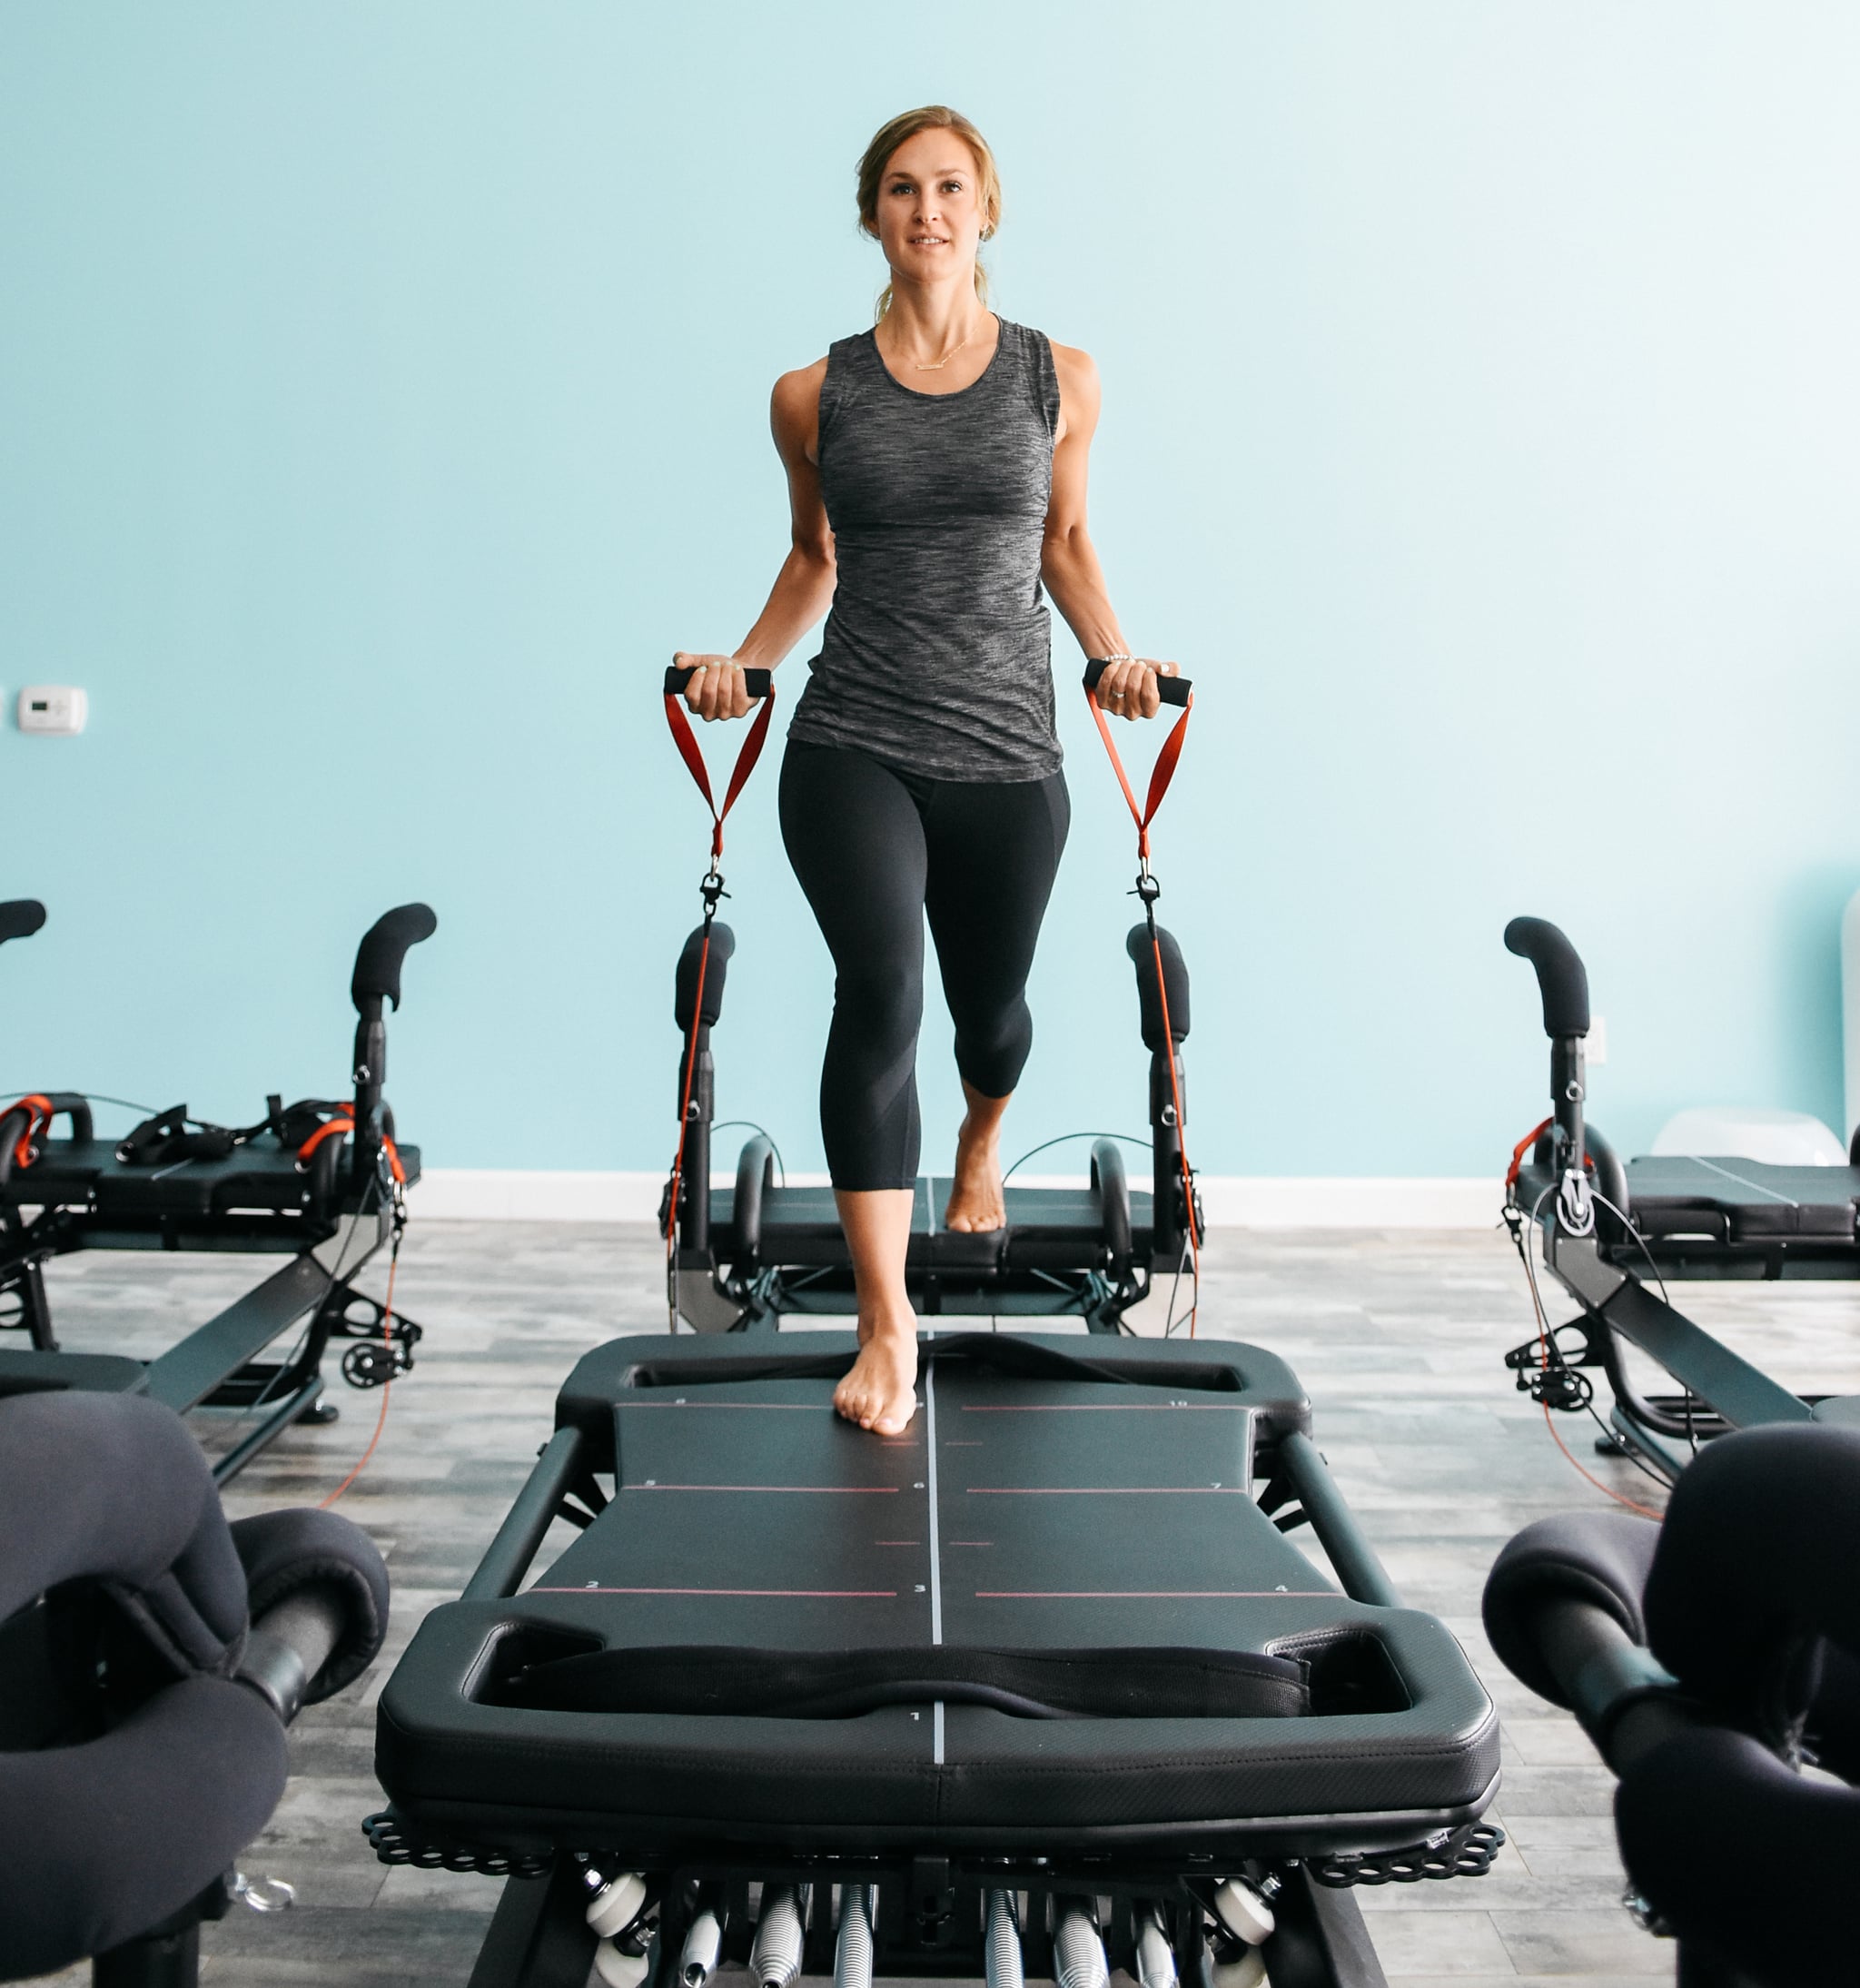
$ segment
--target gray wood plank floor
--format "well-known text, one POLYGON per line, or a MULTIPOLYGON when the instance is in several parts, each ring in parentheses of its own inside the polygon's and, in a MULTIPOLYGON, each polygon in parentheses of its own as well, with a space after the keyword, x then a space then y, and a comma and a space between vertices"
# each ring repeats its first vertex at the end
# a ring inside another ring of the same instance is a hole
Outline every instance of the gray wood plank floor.
MULTIPOLYGON (((1331 1233, 1218 1232, 1206 1250, 1201 1330, 1264 1342, 1289 1360, 1314 1398, 1317 1436, 1338 1479, 1410 1602, 1441 1615, 1465 1645, 1503 1715, 1505 1779, 1497 1811, 1511 1841, 1487 1878, 1361 1893, 1388 1975, 1403 1988, 1618 1988, 1672 1979, 1671 1948, 1639 1933, 1624 1914, 1609 1817, 1611 1785, 1574 1723, 1527 1694, 1494 1662, 1479 1631, 1479 1598, 1486 1568, 1504 1539, 1535 1516, 1602 1503, 1555 1450, 1539 1411, 1513 1390, 1499 1356, 1531 1329, 1523 1277, 1503 1235, 1357 1231, 1331 1233)), ((490 1880, 381 1867, 357 1828, 380 1798, 370 1769, 374 1697, 425 1609, 457 1594, 549 1432, 556 1386, 582 1350, 618 1332, 664 1329, 659 1247, 643 1227, 420 1222, 416 1207, 401 1268, 397 1301, 428 1329, 416 1375, 395 1390, 380 1449, 341 1508, 369 1528, 386 1553, 395 1583, 393 1633, 374 1671, 335 1703, 311 1710, 292 1732, 293 1776, 280 1812, 245 1864, 297 1886, 299 1908, 273 1918, 239 1912, 204 1934, 208 1981, 361 1988, 462 1988, 497 1892, 490 1880)), ((71 1349, 153 1353, 252 1281, 253 1261, 96 1255, 54 1264, 49 1280, 61 1333, 71 1349)), ((1793 1384, 1860 1391, 1860 1288, 1688 1287, 1683 1296, 1693 1314, 1793 1384)), ((292 1431, 235 1484, 227 1501, 235 1513, 322 1498, 340 1481, 366 1445, 379 1401, 338 1386, 339 1423, 292 1431)), ((1597 1459, 1580 1426, 1563 1420, 1567 1439, 1589 1469, 1635 1496, 1653 1489, 1624 1465, 1597 1459)), ((203 1422, 209 1448, 231 1440, 231 1431, 203 1422)))

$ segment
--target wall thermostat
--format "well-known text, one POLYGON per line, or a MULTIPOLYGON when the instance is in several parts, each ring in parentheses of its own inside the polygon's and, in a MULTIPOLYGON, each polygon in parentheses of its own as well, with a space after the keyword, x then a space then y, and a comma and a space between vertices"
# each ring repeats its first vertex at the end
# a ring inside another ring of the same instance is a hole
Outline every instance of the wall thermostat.
POLYGON ((17 711, 18 728, 24 732, 71 736, 84 731, 88 710, 87 693, 81 687, 37 686, 24 687, 19 694, 17 711))

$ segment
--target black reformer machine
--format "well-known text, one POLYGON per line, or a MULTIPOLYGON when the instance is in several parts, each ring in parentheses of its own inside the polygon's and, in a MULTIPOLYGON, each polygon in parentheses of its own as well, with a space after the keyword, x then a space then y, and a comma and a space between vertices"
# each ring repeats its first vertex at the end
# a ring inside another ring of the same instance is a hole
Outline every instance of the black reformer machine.
POLYGON ((1783 1387, 1678 1310, 1665 1295, 1667 1281, 1860 1278, 1860 1132, 1848 1166, 1774 1166, 1735 1156, 1620 1158, 1586 1116, 1585 1042, 1590 1024, 1587 969, 1568 937, 1546 921, 1520 916, 1506 926, 1505 945, 1536 968, 1551 1053, 1552 1114, 1518 1143, 1507 1178, 1505 1216, 1530 1271, 1525 1231, 1538 1230, 1543 1265, 1583 1308, 1578 1319, 1538 1334, 1505 1356, 1519 1387, 1551 1409, 1594 1412, 1590 1370, 1600 1370, 1613 1400, 1603 1445, 1627 1451, 1671 1483, 1705 1441, 1731 1429, 1774 1423, 1839 1423, 1860 1428, 1860 1397, 1801 1396, 1783 1387), (1678 1391, 1642 1392, 1627 1371, 1624 1345, 1644 1352, 1678 1383, 1678 1391))
MULTIPOLYGON (((720 1963, 747 1964, 756 1988, 831 1973, 838 1988, 899 1974, 1104 1988, 1114 1967, 1153 1987, 1373 1988, 1385 1983, 1351 1887, 1480 1873, 1503 1838, 1481 1819, 1498 1783, 1498 1720, 1461 1650, 1439 1620, 1402 1606, 1312 1444, 1309 1400, 1281 1360, 1245 1343, 969 1330, 925 1315, 919 1414, 898 1437, 866 1434, 836 1416, 831 1397, 857 1350, 851 1330, 622 1338, 585 1354, 558 1397, 554 1434, 461 1597, 429 1614, 380 1699, 375 1767, 391 1805, 365 1825, 382 1859, 506 1877, 470 1988, 704 1988, 720 1963), (559 1518, 579 1536, 538 1571, 545 1535, 559 1518), (1286 1537, 1307 1522, 1323 1548, 1323 1568, 1286 1537)), ((938 1256, 925 1228, 914 1288, 944 1272, 998 1310, 1019 1265, 938 1256)), ((771 1255, 766 1202, 757 1325, 815 1301, 787 1246, 771 1255)), ((716 982, 691 968, 689 1088, 698 1094, 716 982)), ((1100 1202, 1067 1270, 1103 1275, 1100 1202)), ((737 1262, 740 1201, 707 1231, 720 1263, 737 1262)), ((1075 1310, 1103 1302, 1081 1282, 1075 1310)))
MULTIPOLYGON (((341 1343, 343 1377, 357 1388, 376 1388, 411 1369, 420 1328, 353 1288, 358 1273, 385 1247, 396 1251, 405 1219, 405 1189, 420 1178, 420 1149, 395 1142, 393 1114, 384 1097, 386 1006, 399 1007, 404 955, 437 928, 433 912, 416 903, 385 913, 361 939, 350 986, 357 1014, 351 1102, 269 1100, 265 1119, 241 1130, 200 1123, 181 1105, 150 1118, 120 1141, 96 1135, 89 1098, 74 1092, 37 1092, 0 1111, 0 1326, 24 1331, 31 1350, 0 1351, 0 1394, 54 1387, 143 1392, 177 1411, 228 1409, 251 1425, 213 1463, 215 1479, 224 1483, 296 1421, 333 1422, 339 1410, 323 1399, 322 1359, 332 1341, 341 1343), (285 1254, 291 1261, 150 1362, 62 1350, 54 1330, 42 1271, 48 1260, 84 1249, 285 1254), (263 1358, 275 1340, 301 1327, 302 1340, 285 1359, 263 1358)), ((21 900, 0 905, 0 941, 31 935, 45 922, 42 905, 21 900)))
MULTIPOLYGON (((1125 942, 1136 975, 1143 1041, 1150 1054, 1149 1112, 1153 1144, 1148 1188, 1131 1187, 1121 1142, 1106 1136, 1093 1142, 1088 1179, 1078 1187, 1005 1186, 1006 1226, 992 1232, 952 1232, 940 1223, 952 1182, 935 1176, 918 1180, 906 1264, 907 1283, 919 1317, 1081 1318, 1093 1332, 1119 1333, 1126 1311, 1151 1295, 1153 1280, 1178 1277, 1197 1254, 1202 1212, 1183 1150, 1186 1083, 1181 1048, 1190 1031, 1190 979, 1178 943, 1153 915, 1160 887, 1149 867, 1148 830, 1177 763, 1192 695, 1189 678, 1159 678, 1163 701, 1183 710, 1159 759, 1144 811, 1123 783, 1139 829, 1140 867, 1135 891, 1146 911, 1125 942)), ((676 969, 675 1019, 684 1042, 678 1065, 679 1148, 659 1211, 668 1239, 671 1313, 701 1331, 772 1326, 780 1316, 845 1315, 856 1310, 851 1265, 830 1188, 777 1184, 773 1143, 758 1132, 739 1151, 733 1187, 714 1187, 710 1169, 717 1081, 711 1042, 736 943, 730 925, 720 922, 722 824, 759 754, 773 701, 770 672, 747 671, 749 695, 763 703, 714 822, 711 866, 700 887, 706 915, 687 940, 676 969)), ((690 672, 673 668, 665 677, 667 708, 681 752, 709 804, 708 775, 677 699, 690 672)), ((1103 665, 1087 671, 1088 691, 1103 665)))

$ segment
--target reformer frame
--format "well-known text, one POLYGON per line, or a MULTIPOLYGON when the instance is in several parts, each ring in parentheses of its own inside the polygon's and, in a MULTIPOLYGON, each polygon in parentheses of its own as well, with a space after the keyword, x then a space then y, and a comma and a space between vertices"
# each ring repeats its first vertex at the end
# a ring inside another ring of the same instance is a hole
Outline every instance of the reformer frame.
MULTIPOLYGON (((1469 1753, 1455 1770, 1458 1806, 1379 1809, 1359 1797, 1348 1815, 1264 1813, 1242 1765, 1232 1793, 1248 1820, 1056 1826, 1011 1819, 923 1828, 771 1822, 745 1808, 739 1827, 702 1822, 696 1794, 683 1816, 609 1762, 596 1765, 613 1732, 589 1736, 592 1750, 577 1785, 631 1821, 579 1821, 559 1807, 570 1737, 547 1714, 537 1739, 543 1779, 496 1764, 519 1741, 495 1683, 526 1660, 519 1653, 595 1640, 633 1610, 820 1608, 824 1602, 653 1601, 653 1595, 733 1595, 734 1588, 624 1588, 583 1597, 581 1579, 595 1564, 575 1544, 527 1592, 546 1534, 563 1519, 582 1532, 599 1524, 612 1545, 618 1501, 640 1498, 643 1459, 621 1452, 646 1434, 661 1445, 658 1416, 642 1431, 627 1418, 722 1387, 725 1408, 749 1406, 742 1392, 772 1383, 785 1403, 800 1375, 820 1389, 851 1358, 851 1340, 825 1334, 806 1348, 689 1337, 618 1340, 584 1355, 557 1407, 557 1429, 457 1604, 440 1609, 416 1638, 381 1699, 377 1770, 395 1804, 366 1827, 387 1862, 478 1871, 507 1879, 470 1988, 581 1988, 596 1958, 590 1898, 630 1870, 648 1874, 630 1950, 639 1988, 692 1988, 679 1968, 695 1913, 707 1904, 723 1917, 721 1958, 740 1963, 750 1956, 751 1886, 810 1885, 802 1971, 835 1974, 833 1894, 877 1887, 870 1973, 998 1978, 986 1963, 987 1894, 1018 1894, 1024 1977, 1054 1976, 1055 1925, 1069 1902, 1093 1899, 1111 1966, 1136 1972, 1135 1939, 1155 1906, 1165 1923, 1180 1988, 1212 1988, 1209 1900, 1225 1875, 1265 1885, 1278 1927, 1262 1949, 1273 1988, 1385 1988, 1352 1886, 1474 1874, 1485 1869, 1502 1837, 1479 1822, 1496 1776, 1496 1754, 1469 1753)), ((956 1337, 946 1354, 1062 1378, 1069 1370, 1145 1393, 1182 1396, 1156 1407, 1229 1404, 1249 1417, 1252 1500, 1270 1524, 1248 1520, 1262 1540, 1309 1520, 1341 1592, 1271 1593, 1241 1605, 1272 1611, 1277 1634, 1311 1638, 1318 1624, 1345 1618, 1419 1636, 1402 1676, 1444 1735, 1471 1733, 1490 1711, 1461 1656, 1437 1625, 1400 1609, 1400 1598, 1325 1469, 1310 1432, 1309 1405, 1290 1370, 1268 1350, 1234 1344, 956 1337)), ((868 1468, 908 1476, 933 1465, 882 1457, 875 1439, 868 1468)), ((886 1499, 885 1530, 914 1529, 886 1499)), ((1355 1758, 1355 1726, 1330 1743, 1355 1758)), ((706 1562, 681 1578, 707 1582, 717 1575, 706 1562)), ((1289 1547, 1266 1557, 1307 1566, 1289 1547)))
POLYGON ((1744 1161, 1622 1161, 1586 1118, 1586 1041, 1590 1024, 1587 972, 1574 946, 1553 924, 1519 917, 1506 927, 1506 946, 1535 967, 1550 1050, 1552 1116, 1521 1144, 1506 1188, 1506 1219, 1519 1235, 1535 1227, 1544 1266, 1583 1309, 1577 1319, 1507 1353, 1519 1387, 1554 1409, 1583 1410, 1594 1393, 1586 1370, 1599 1370, 1609 1390, 1609 1437, 1669 1482, 1677 1479, 1699 1443, 1733 1428, 1815 1420, 1860 1427, 1860 1397, 1798 1396, 1711 1334, 1643 1281, 1788 1280, 1860 1277, 1860 1168, 1772 1168, 1744 1161), (1627 1370, 1625 1346, 1648 1356, 1677 1383, 1678 1392, 1639 1390, 1627 1370), (1579 1351, 1566 1351, 1558 1341, 1572 1329, 1583 1336, 1579 1351))
MULTIPOLYGON (((349 1134, 322 1138, 305 1162, 272 1131, 260 1131, 222 1158, 183 1159, 165 1167, 133 1168, 118 1161, 115 1141, 97 1138, 88 1099, 69 1091, 43 1093, 49 1115, 15 1107, 0 1114, 0 1328, 24 1330, 31 1350, 0 1350, 0 1393, 54 1386, 145 1392, 179 1412, 224 1410, 252 1423, 213 1462, 215 1481, 227 1482, 297 1421, 333 1422, 340 1410, 324 1398, 323 1360, 333 1343, 341 1346, 344 1379, 370 1389, 410 1369, 421 1329, 354 1289, 355 1279, 405 1223, 404 1189, 420 1178, 420 1149, 395 1143, 393 1114, 384 1097, 387 1004, 398 1008, 405 953, 437 929, 431 911, 411 904, 384 914, 359 946, 350 992, 357 1013, 349 1134), (285 1255, 289 1261, 150 1361, 68 1351, 59 1346, 42 1271, 46 1261, 83 1250, 285 1255), (285 1358, 265 1358, 275 1341, 302 1328, 302 1342, 285 1358), (57 1120, 68 1124, 68 1137, 47 1136, 57 1120)), ((45 923, 44 907, 26 900, 0 907, 0 939, 30 935, 45 923)))
MULTIPOLYGON (((1079 1188, 1006 1186, 1006 1227, 976 1234, 948 1231, 940 1221, 951 1182, 928 1175, 917 1179, 905 1279, 921 1318, 999 1318, 1022 1322, 1073 1315, 1095 1333, 1124 1332, 1123 1314, 1183 1270, 1190 1253, 1189 1216, 1176 1100, 1187 1098, 1182 1049, 1190 1018, 1187 971, 1173 936, 1160 933, 1172 1033, 1162 1034, 1148 928, 1139 924, 1128 936, 1149 1055, 1150 1182, 1133 1189, 1121 1142, 1105 1136, 1093 1142, 1087 1181, 1079 1188)), ((697 963, 707 928, 693 930, 678 961, 676 1016, 683 1037, 679 1097, 685 1112, 680 1166, 661 1203, 660 1225, 671 1224, 669 1266, 676 1312, 699 1331, 769 1330, 784 1317, 844 1317, 857 1310, 850 1261, 830 1188, 777 1184, 775 1150, 767 1133, 754 1133, 740 1149, 732 1186, 717 1187, 710 1179, 717 1078, 711 1041, 735 940, 728 925, 710 924, 707 982, 700 1013, 695 1001, 697 963)))

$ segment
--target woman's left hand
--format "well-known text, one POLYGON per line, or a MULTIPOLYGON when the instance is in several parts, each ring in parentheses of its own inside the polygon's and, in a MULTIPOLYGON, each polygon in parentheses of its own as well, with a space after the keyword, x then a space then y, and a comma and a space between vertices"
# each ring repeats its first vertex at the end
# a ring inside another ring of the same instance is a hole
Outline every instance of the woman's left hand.
POLYGON ((1106 715, 1132 719, 1155 717, 1162 706, 1157 678, 1178 674, 1178 665, 1172 661, 1137 658, 1106 664, 1093 690, 1098 703, 1106 715))

